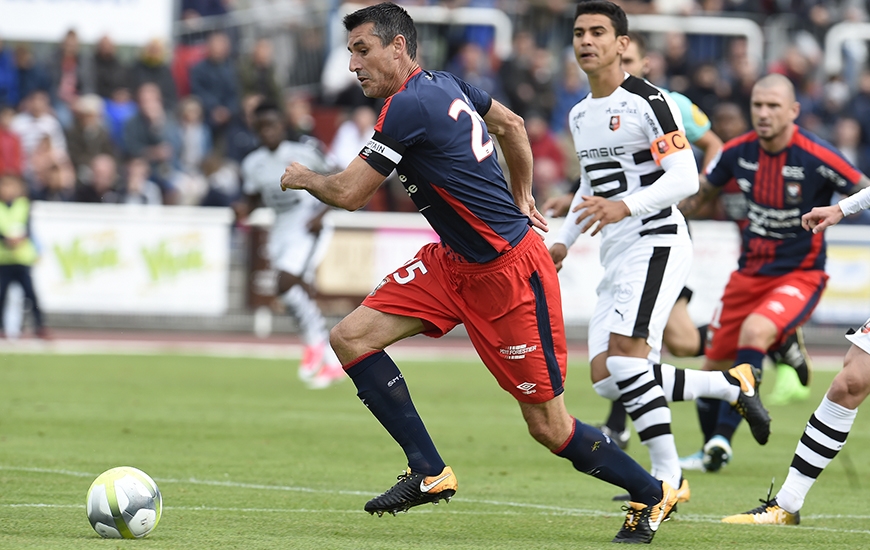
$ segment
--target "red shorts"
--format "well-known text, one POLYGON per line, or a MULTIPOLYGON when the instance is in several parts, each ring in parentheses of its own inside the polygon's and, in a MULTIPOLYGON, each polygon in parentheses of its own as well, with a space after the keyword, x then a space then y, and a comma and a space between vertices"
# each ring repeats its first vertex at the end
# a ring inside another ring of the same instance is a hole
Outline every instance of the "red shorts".
POLYGON ((709 326, 705 356, 714 361, 734 359, 737 355, 739 334, 743 322, 750 313, 761 315, 771 320, 778 328, 778 337, 773 347, 781 344, 794 330, 808 319, 818 303, 829 277, 823 270, 797 271, 777 277, 751 276, 735 271, 731 276, 719 305, 709 326))
POLYGON ((363 301, 363 305, 381 312, 421 319, 426 327, 424 334, 431 337, 441 337, 460 323, 464 323, 470 339, 482 360, 501 386, 519 401, 530 403, 547 402, 562 393, 567 363, 567 351, 562 314, 559 282, 548 250, 537 234, 531 230, 517 246, 493 261, 483 264, 461 263, 449 258, 446 249, 439 243, 425 245, 413 259, 390 275, 363 301))

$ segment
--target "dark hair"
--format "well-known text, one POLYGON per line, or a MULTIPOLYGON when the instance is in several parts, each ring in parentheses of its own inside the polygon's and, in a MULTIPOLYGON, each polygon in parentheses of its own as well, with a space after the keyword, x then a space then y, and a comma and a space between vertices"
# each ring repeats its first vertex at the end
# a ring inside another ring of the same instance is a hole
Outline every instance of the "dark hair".
POLYGON ((375 23, 371 33, 380 38, 382 44, 385 48, 397 35, 405 36, 407 52, 411 60, 416 60, 417 40, 417 32, 413 20, 405 9, 390 2, 385 2, 379 4, 363 8, 345 16, 343 22, 346 30, 350 31, 366 23, 375 23))
POLYGON ((255 116, 260 116, 266 113, 274 112, 280 114, 281 112, 278 106, 274 103, 270 101, 261 101, 254 110, 253 112, 255 116))
POLYGON ((590 1, 580 2, 576 7, 574 20, 581 15, 590 14, 599 14, 607 16, 612 22, 617 37, 628 35, 628 22, 626 14, 621 7, 611 2, 604 0, 588 0, 590 1))
POLYGON ((628 34, 630 41, 636 45, 638 49, 639 56, 642 58, 646 56, 647 51, 647 47, 646 40, 643 34, 636 31, 629 31, 628 34))

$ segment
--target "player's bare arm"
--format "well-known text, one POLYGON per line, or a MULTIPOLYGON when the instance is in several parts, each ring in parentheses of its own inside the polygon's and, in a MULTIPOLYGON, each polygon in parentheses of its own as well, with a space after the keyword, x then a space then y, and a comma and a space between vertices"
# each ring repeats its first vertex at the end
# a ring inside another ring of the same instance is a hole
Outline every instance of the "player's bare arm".
POLYGON ((716 199, 720 193, 721 189, 710 184, 704 176, 700 176, 700 182, 699 189, 697 193, 685 199, 678 204, 678 207, 684 216, 689 219, 697 218, 700 212, 704 211, 704 207, 716 199))
POLYGON ((327 176, 318 174, 295 162, 287 167, 281 178, 280 184, 282 190, 293 189, 299 189, 306 190, 321 201, 331 206, 351 211, 358 210, 367 204, 384 180, 384 176, 359 157, 356 157, 346 169, 341 172, 327 176))
POLYGON ((532 221, 533 226, 543 231, 548 231, 547 223, 543 215, 537 210, 532 192, 532 172, 533 160, 528 138, 522 118, 494 99, 490 108, 484 117, 489 132, 496 137, 502 150, 508 169, 512 194, 517 205, 532 221))
POLYGON ((702 164, 702 170, 707 167, 721 150, 723 146, 722 140, 711 130, 707 130, 700 138, 692 144, 701 149, 703 153, 702 164))

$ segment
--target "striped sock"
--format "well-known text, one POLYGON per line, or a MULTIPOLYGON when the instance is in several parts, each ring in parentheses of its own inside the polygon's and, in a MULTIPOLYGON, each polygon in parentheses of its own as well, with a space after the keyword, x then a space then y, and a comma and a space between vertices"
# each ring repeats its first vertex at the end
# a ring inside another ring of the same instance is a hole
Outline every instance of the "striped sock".
POLYGON ((848 409, 829 400, 826 396, 809 420, 798 444, 785 482, 776 496, 777 503, 788 512, 795 513, 801 508, 807 494, 817 478, 843 447, 856 416, 858 409, 848 409))

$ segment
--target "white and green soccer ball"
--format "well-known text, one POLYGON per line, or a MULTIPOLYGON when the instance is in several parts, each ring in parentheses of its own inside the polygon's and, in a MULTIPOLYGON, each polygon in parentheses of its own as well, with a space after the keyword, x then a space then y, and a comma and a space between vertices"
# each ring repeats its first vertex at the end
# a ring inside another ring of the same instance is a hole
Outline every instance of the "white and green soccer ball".
POLYGON ((162 512, 162 495, 153 479, 140 470, 132 467, 115 467, 98 476, 89 488, 87 498, 87 516, 94 530, 104 538, 140 538, 146 536, 156 527, 162 512))

